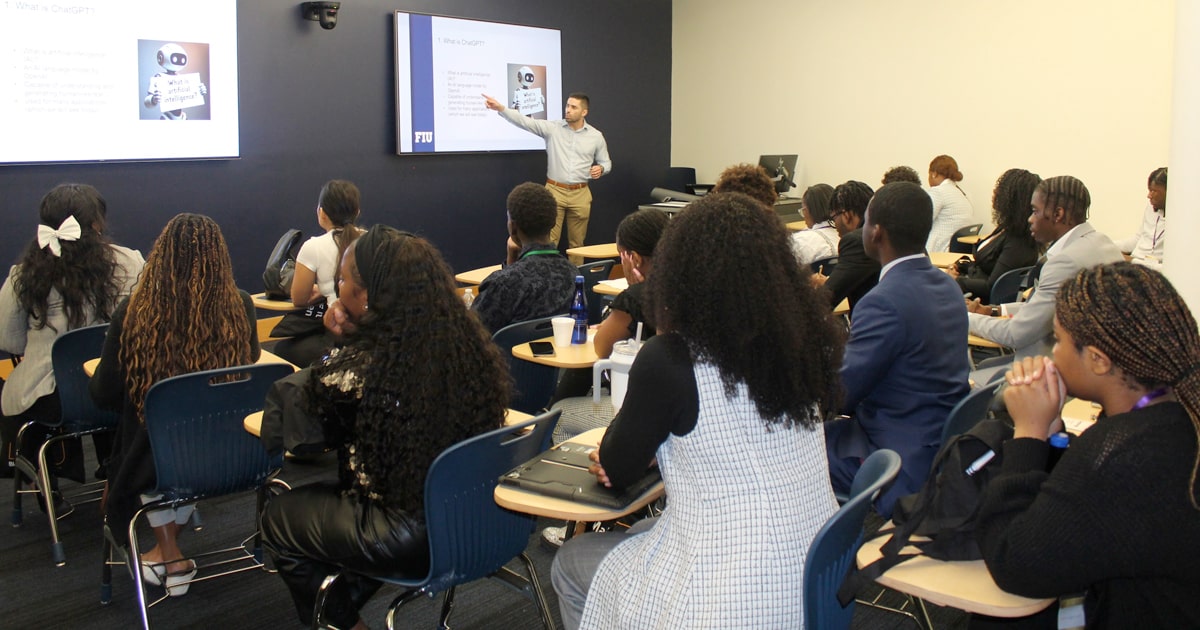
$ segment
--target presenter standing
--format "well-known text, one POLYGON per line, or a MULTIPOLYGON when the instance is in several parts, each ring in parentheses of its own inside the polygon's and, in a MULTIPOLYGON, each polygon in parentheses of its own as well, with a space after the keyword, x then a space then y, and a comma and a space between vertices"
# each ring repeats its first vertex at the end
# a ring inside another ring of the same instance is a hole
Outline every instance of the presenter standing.
MULTIPOLYGON (((566 102, 563 119, 556 121, 538 120, 524 116, 484 93, 487 108, 495 111, 511 123, 544 138, 548 157, 546 187, 556 199, 557 215, 555 225, 550 235, 552 245, 558 246, 565 218, 569 248, 583 246, 586 235, 592 199, 587 180, 599 178, 611 171, 611 162, 603 134, 597 129, 587 124, 585 118, 588 112, 589 98, 585 93, 577 92, 569 95, 566 102)), ((572 258, 572 263, 581 264, 583 259, 572 258)))

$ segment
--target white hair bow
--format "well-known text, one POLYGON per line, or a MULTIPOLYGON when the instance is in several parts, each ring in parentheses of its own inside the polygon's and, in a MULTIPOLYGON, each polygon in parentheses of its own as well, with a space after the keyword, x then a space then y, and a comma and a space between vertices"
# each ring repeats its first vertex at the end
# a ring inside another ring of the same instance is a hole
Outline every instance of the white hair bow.
POLYGON ((56 230, 44 224, 38 226, 37 238, 40 247, 49 247, 52 254, 57 257, 61 255, 61 240, 74 241, 79 239, 82 233, 80 225, 73 215, 69 215, 56 230))

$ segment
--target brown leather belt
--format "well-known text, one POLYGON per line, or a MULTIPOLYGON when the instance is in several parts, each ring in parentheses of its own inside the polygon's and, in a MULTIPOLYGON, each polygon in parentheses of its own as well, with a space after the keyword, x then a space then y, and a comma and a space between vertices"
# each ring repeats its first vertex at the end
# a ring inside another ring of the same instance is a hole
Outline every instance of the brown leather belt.
POLYGON ((545 183, 567 190, 576 190, 584 188, 588 186, 587 182, 572 184, 562 183, 549 178, 547 178, 545 183))

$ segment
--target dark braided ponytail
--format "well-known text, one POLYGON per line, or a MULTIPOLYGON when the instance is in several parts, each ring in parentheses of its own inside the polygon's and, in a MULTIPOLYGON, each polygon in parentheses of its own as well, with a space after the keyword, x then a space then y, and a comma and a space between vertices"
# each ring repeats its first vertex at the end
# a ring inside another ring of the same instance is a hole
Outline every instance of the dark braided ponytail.
MULTIPOLYGON (((1120 262, 1085 269, 1063 284, 1057 295, 1056 314, 1059 324, 1073 336, 1077 347, 1093 346, 1105 352, 1127 377, 1143 387, 1153 389, 1169 386, 1190 417, 1200 444, 1200 334, 1197 330, 1197 323, 1184 301, 1164 276, 1156 270, 1126 262, 1120 262)), ((1189 498, 1195 508, 1200 509, 1196 494, 1197 475, 1200 471, 1200 448, 1198 450, 1189 485, 1189 498)))

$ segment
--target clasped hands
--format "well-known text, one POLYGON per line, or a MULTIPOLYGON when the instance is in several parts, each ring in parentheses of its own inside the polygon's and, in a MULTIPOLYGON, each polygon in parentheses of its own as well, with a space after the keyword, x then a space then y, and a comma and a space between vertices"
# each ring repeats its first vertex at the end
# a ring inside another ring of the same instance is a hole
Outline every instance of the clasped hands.
POLYGON ((1014 421, 1014 438, 1031 437, 1044 441, 1052 434, 1063 430, 1061 411, 1067 395, 1065 385, 1053 361, 1049 357, 1035 356, 1016 360, 1005 375, 1007 384, 1003 396, 1008 411, 1014 421))

